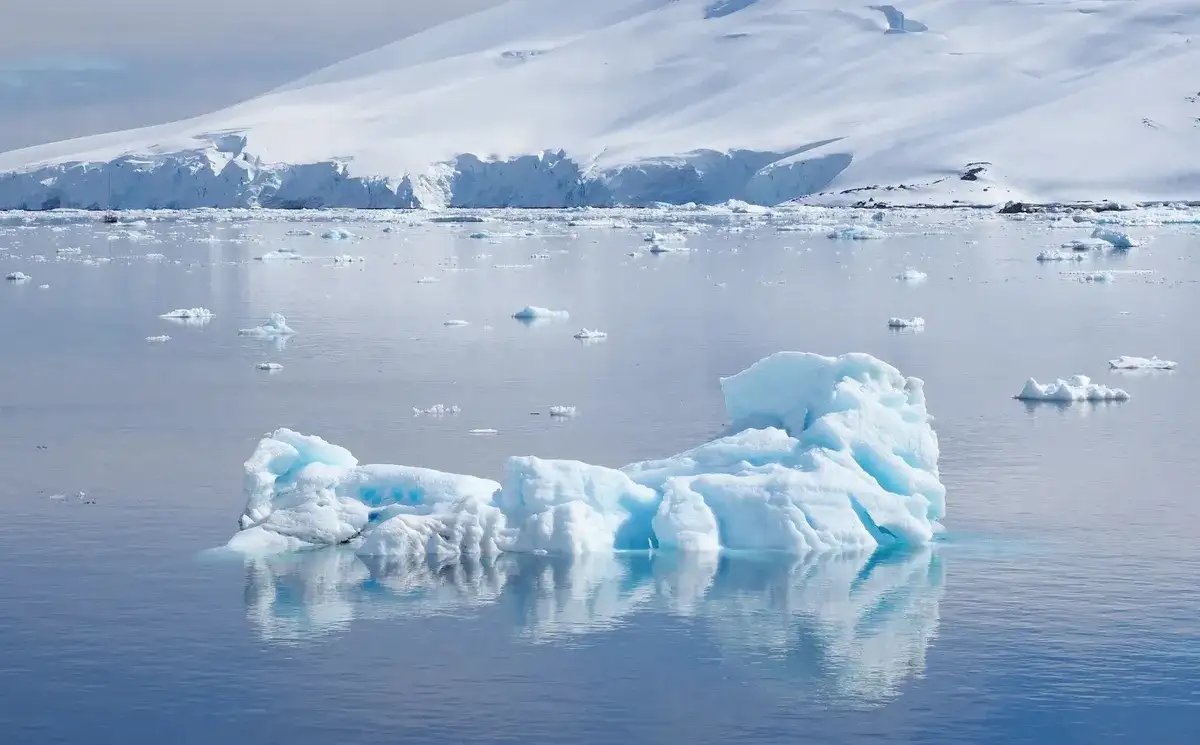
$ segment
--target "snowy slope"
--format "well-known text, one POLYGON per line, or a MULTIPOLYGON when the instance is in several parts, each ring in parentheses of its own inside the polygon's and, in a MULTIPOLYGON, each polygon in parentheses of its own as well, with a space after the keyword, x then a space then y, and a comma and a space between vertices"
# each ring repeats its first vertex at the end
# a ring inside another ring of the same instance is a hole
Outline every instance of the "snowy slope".
POLYGON ((742 200, 770 204, 824 192, 904 185, 926 202, 995 202, 1014 197, 1037 201, 1200 198, 1200 0, 914 0, 897 7, 848 4, 842 0, 511 0, 499 7, 455 21, 344 62, 233 108, 183 122, 35 147, 0 155, 0 208, 65 205, 106 207, 201 206, 563 206, 742 200), (975 161, 988 163, 975 181, 959 178, 975 161))

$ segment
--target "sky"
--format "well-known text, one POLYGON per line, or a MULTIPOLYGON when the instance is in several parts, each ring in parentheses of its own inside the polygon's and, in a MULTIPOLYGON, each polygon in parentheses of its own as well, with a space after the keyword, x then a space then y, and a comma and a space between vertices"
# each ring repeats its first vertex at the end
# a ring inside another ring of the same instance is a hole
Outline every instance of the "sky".
POLYGON ((210 112, 253 96, 325 66, 398 39, 454 17, 498 4, 501 0, 205 0, 201 2, 165 2, 161 0, 0 0, 0 151, 89 134, 155 124, 210 112))

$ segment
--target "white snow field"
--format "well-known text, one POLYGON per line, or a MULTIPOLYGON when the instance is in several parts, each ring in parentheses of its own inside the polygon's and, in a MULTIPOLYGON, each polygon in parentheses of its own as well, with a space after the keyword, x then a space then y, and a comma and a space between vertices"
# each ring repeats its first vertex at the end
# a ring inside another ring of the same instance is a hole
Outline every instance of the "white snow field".
POLYGON ((180 122, 33 147, 0 155, 0 208, 299 207, 514 207, 743 201, 767 206, 804 197, 829 205, 873 198, 895 204, 1174 200, 1200 197, 1199 129, 1200 0, 923 0, 876 6, 832 0, 512 0, 355 57, 231 108, 180 122))
POLYGON ((946 493, 938 475, 938 441, 927 413, 922 382, 864 353, 836 358, 783 351, 762 360, 745 371, 720 381, 733 433, 671 458, 632 464, 619 470, 573 461, 510 457, 504 485, 485 479, 399 465, 360 465, 351 452, 317 438, 281 428, 263 439, 245 466, 246 507, 228 547, 251 554, 352 542, 361 555, 453 557, 507 552, 575 555, 656 548, 696 552, 727 550, 781 551, 793 554, 871 549, 881 545, 924 545, 940 532, 946 493))

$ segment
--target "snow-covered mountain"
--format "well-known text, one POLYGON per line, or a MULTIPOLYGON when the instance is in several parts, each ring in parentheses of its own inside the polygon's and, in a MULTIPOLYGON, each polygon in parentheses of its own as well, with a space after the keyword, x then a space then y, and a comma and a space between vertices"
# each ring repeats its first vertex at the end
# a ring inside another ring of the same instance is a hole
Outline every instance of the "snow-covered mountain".
POLYGON ((890 202, 1144 200, 1200 198, 1200 0, 914 0, 898 5, 857 5, 841 0, 513 0, 349 60, 227 110, 184 121, 0 154, 0 208, 71 206, 103 208, 277 206, 382 207, 636 205, 657 201, 714 203, 736 199, 768 205, 799 198, 831 203, 870 196, 890 202))

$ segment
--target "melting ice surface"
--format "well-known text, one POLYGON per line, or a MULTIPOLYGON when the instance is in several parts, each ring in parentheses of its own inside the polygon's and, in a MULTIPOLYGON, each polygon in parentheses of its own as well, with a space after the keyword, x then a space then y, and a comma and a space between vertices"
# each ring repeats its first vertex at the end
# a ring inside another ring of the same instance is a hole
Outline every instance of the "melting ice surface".
POLYGON ((263 439, 245 466, 246 506, 229 548, 253 553, 350 543, 364 556, 493 556, 504 552, 573 555, 656 548, 705 553, 723 550, 773 551, 799 555, 930 543, 945 513, 945 490, 938 473, 938 442, 927 414, 922 382, 867 354, 848 354, 836 358, 784 351, 765 358, 739 374, 720 380, 733 433, 669 458, 631 464, 620 470, 573 461, 510 457, 503 486, 491 480, 400 465, 361 465, 349 451, 318 438, 281 428, 263 439))

